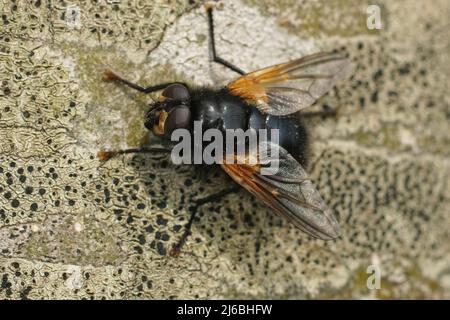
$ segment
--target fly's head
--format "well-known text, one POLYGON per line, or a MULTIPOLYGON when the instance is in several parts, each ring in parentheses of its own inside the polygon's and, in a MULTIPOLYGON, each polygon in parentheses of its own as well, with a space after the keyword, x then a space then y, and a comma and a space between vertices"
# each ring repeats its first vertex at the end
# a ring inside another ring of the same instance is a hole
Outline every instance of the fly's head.
POLYGON ((177 129, 189 129, 191 125, 191 120, 192 118, 190 104, 190 94, 188 88, 184 85, 180 83, 174 83, 165 88, 156 103, 152 104, 145 117, 145 127, 156 135, 165 138, 170 139, 172 133, 177 129))

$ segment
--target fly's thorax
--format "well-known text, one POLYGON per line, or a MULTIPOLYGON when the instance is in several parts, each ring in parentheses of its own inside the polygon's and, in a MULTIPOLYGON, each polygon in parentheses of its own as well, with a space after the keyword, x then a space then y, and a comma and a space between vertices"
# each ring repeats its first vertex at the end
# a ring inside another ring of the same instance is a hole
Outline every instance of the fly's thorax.
POLYGON ((227 89, 216 90, 205 88, 203 88, 192 92, 192 98, 191 100, 193 116, 193 120, 200 121, 204 130, 211 129, 220 129, 224 134, 227 129, 241 129, 246 130, 248 122, 248 108, 245 102, 241 99, 228 93, 227 89))

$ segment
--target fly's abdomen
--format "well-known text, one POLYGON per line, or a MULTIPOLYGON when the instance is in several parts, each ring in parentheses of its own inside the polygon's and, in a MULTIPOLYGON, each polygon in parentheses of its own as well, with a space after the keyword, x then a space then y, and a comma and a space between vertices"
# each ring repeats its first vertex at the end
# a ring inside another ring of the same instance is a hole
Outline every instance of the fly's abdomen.
POLYGON ((288 151, 303 167, 307 167, 308 151, 309 151, 308 134, 305 126, 298 114, 296 115, 281 117, 260 113, 258 109, 254 107, 251 107, 248 121, 248 128, 253 128, 258 132, 259 129, 264 129, 269 130, 267 134, 270 141, 270 129, 277 129, 279 136, 279 145, 288 151))

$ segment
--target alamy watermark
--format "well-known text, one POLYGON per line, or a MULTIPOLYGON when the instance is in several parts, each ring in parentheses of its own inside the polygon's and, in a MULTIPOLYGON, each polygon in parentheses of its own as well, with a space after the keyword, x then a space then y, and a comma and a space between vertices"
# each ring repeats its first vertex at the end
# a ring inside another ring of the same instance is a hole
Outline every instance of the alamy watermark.
POLYGON ((367 288, 370 290, 377 290, 381 289, 381 267, 377 264, 372 264, 367 267, 366 272, 369 275, 366 282, 367 288))
POLYGON ((82 24, 81 23, 81 11, 79 6, 75 5, 70 5, 66 7, 65 17, 68 28, 77 29, 81 28, 82 24))
POLYGON ((253 166, 259 165, 259 173, 263 175, 272 175, 277 173, 279 166, 279 129, 260 129, 257 131, 254 129, 242 130, 244 129, 229 129, 225 130, 225 137, 221 130, 212 128, 202 131, 202 121, 194 121, 194 127, 193 134, 188 129, 176 129, 172 134, 170 139, 174 142, 178 142, 173 148, 171 154, 171 159, 174 164, 245 164, 253 166))
POLYGON ((366 10, 366 14, 368 15, 366 23, 369 30, 379 30, 383 28, 383 26, 381 16, 381 10, 380 6, 376 5, 369 5, 366 10))

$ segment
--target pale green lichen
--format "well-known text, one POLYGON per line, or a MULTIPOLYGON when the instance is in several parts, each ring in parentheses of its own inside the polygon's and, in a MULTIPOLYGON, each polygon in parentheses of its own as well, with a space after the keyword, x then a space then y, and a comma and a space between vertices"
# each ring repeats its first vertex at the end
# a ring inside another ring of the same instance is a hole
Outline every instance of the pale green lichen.
POLYGON ((158 95, 152 94, 151 96, 131 90, 103 80, 103 74, 105 70, 110 69, 124 77, 144 86, 155 84, 162 80, 167 81, 184 81, 183 77, 177 74, 170 65, 159 66, 148 73, 143 72, 138 65, 129 61, 122 51, 115 51, 114 47, 100 48, 75 47, 66 45, 60 47, 60 50, 74 61, 74 71, 82 81, 79 87, 91 98, 85 110, 89 115, 89 119, 79 118, 75 130, 78 136, 83 135, 83 131, 88 132, 99 131, 99 135, 109 138, 107 143, 111 146, 118 146, 122 143, 132 146, 139 146, 148 135, 143 129, 144 115, 148 106, 158 95), (121 130, 115 126, 109 127, 105 118, 110 111, 117 112, 117 116, 121 119, 126 131, 121 130))
POLYGON ((367 27, 367 19, 366 8, 373 3, 369 1, 349 0, 313 1, 283 0, 271 0, 267 1, 247 0, 243 0, 244 3, 260 8, 261 12, 267 16, 275 17, 280 25, 286 28, 293 33, 304 36, 329 36, 352 37, 362 35, 375 35, 379 33, 378 29, 370 30, 367 27))
POLYGON ((369 147, 379 146, 380 147, 385 147, 393 151, 400 151, 402 145, 400 139, 399 134, 399 130, 398 125, 391 123, 387 123, 389 124, 383 125, 381 129, 374 132, 364 131, 362 130, 352 135, 352 139, 356 142, 364 146, 369 147))

